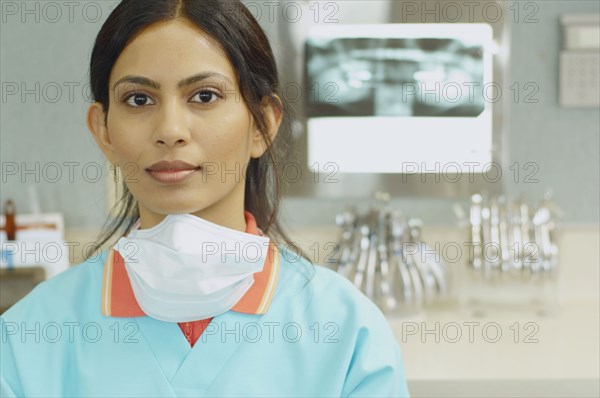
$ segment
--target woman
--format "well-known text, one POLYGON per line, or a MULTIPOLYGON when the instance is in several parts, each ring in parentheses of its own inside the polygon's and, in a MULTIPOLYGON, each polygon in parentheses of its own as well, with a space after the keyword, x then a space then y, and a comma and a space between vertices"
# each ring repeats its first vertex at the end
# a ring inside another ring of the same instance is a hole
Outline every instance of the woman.
POLYGON ((239 3, 217 1, 125 0, 111 13, 97 37, 91 60, 91 85, 95 102, 90 106, 87 122, 94 139, 107 158, 124 176, 125 192, 121 214, 98 245, 120 235, 114 246, 40 285, 2 316, 1 396, 17 396, 408 396, 400 350, 382 313, 346 280, 323 267, 316 267, 273 239, 284 236, 276 222, 279 186, 271 187, 276 145, 287 144, 277 134, 285 114, 278 90, 276 65, 267 38, 247 9, 239 3))

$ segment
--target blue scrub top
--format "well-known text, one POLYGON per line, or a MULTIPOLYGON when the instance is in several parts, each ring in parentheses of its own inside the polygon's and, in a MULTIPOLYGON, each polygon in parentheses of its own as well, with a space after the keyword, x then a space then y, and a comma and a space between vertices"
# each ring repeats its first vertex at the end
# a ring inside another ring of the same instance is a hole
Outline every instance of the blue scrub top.
POLYGON ((266 314, 256 315, 229 311, 214 318, 195 345, 191 347, 177 324, 146 317, 118 318, 101 314, 101 284, 107 251, 42 283, 0 317, 0 397, 29 396, 125 397, 134 396, 189 397, 264 397, 268 396, 287 397, 409 397, 401 352, 389 325, 380 310, 345 278, 324 267, 315 266, 280 245, 281 257, 280 276, 270 308, 266 314))

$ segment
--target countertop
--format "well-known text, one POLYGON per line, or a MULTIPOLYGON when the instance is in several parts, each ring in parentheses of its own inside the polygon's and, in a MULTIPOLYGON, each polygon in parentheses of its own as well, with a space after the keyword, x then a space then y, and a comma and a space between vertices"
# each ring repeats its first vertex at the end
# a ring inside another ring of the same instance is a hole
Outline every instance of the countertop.
MULTIPOLYGON (((557 277, 542 288, 532 287, 545 301, 535 304, 515 304, 515 297, 524 296, 527 284, 517 285, 483 286, 470 279, 464 258, 452 263, 456 291, 455 299, 446 305, 427 309, 416 315, 401 317, 387 317, 402 349, 410 388, 412 396, 528 396, 551 397, 600 396, 600 234, 597 226, 563 227, 556 238, 559 248, 559 271, 557 277), (470 300, 477 291, 489 294, 489 302, 473 304, 470 300)), ((337 227, 323 227, 291 231, 290 237, 317 260, 324 260, 327 242, 337 241, 337 227)), ((422 237, 428 244, 442 248, 449 243, 466 241, 466 232, 457 228, 424 226, 422 237)))

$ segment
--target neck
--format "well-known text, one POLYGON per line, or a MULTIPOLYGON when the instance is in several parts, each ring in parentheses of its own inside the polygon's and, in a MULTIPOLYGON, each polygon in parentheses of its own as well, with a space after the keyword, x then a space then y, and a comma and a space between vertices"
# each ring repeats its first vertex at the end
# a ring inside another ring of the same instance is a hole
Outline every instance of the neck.
MULTIPOLYGON (((244 232, 246 231, 246 223, 244 213, 243 195, 240 196, 241 200, 239 200, 237 195, 230 195, 215 203, 202 209, 194 211, 182 211, 179 213, 185 213, 192 214, 215 224, 232 229, 244 232)), ((165 214, 150 210, 142 204, 138 202, 141 223, 139 229, 145 229, 153 227, 162 221, 169 213, 165 214)))

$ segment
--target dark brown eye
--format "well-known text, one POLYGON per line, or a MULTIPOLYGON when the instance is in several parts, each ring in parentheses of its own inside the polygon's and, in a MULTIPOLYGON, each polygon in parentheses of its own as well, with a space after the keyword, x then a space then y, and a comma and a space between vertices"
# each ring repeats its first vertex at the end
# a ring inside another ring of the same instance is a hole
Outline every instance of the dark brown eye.
POLYGON ((147 96, 143 94, 137 94, 133 97, 135 105, 141 106, 145 105, 145 104, 147 100, 147 96))
POLYGON ((196 93, 193 98, 197 98, 198 99, 194 102, 200 102, 204 104, 208 104, 213 102, 218 99, 222 97, 221 96, 215 92, 211 90, 204 90, 196 93))
POLYGON ((208 91, 204 91, 204 92, 199 93, 199 97, 202 102, 210 102, 214 94, 213 93, 208 91))
POLYGON ((129 105, 133 107, 140 107, 153 104, 152 103, 152 102, 148 96, 149 95, 147 95, 143 93, 133 93, 125 98, 125 102, 129 105))

